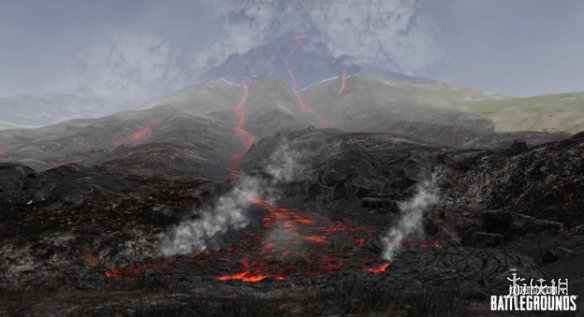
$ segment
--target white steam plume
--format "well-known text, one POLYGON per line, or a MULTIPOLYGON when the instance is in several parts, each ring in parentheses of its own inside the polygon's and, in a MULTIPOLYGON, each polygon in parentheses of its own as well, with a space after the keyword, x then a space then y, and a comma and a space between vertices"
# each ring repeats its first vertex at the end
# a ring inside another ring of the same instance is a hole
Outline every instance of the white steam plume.
POLYGON ((219 0, 227 20, 227 31, 228 37, 224 43, 228 43, 224 48, 229 51, 242 53, 254 47, 276 39, 289 32, 304 33, 308 39, 325 45, 334 56, 347 55, 355 57, 363 63, 380 64, 395 68, 395 70, 410 74, 428 67, 443 58, 443 52, 434 41, 432 31, 434 27, 420 17, 416 11, 419 0, 321 0, 317 1, 307 0, 292 1, 274 0, 219 0))
POLYGON ((207 0, 198 4, 192 1, 180 1, 177 7, 155 3, 147 5, 145 16, 138 15, 141 22, 136 22, 139 27, 100 32, 86 47, 72 54, 72 58, 61 74, 47 85, 46 89, 60 91, 82 90, 103 98, 131 103, 141 102, 172 93, 194 83, 212 68, 221 64, 232 54, 241 53, 276 40, 286 34, 299 33, 306 35, 305 45, 316 44, 324 45, 332 56, 350 55, 356 58, 360 63, 377 65, 408 74, 413 74, 434 64, 444 57, 444 51, 434 39, 435 26, 417 11, 422 0, 247 0, 207 0), (207 16, 218 16, 210 22, 205 37, 200 34, 201 25, 185 23, 187 14, 198 17, 201 3, 206 3, 207 16), (162 17, 179 14, 171 10, 183 11, 183 18, 176 24, 152 17, 163 11, 162 17), (161 29, 165 32, 153 32, 150 28, 152 24, 165 22, 175 28, 154 24, 156 30, 161 29), (192 34, 187 30, 193 27, 192 34))
POLYGON ((185 49, 168 42, 161 38, 150 34, 131 32, 110 33, 103 34, 101 38, 94 41, 91 45, 76 53, 68 68, 60 78, 48 86, 50 90, 62 91, 79 90, 88 91, 99 97, 121 102, 126 101, 130 102, 137 101, 142 102, 180 90, 194 81, 193 74, 193 67, 189 64, 181 61, 186 53, 185 49))
POLYGON ((274 151, 265 170, 268 177, 251 176, 243 175, 237 182, 232 190, 220 197, 214 207, 199 212, 200 218, 183 222, 161 240, 160 251, 163 256, 169 256, 179 254, 187 254, 193 252, 201 252, 207 249, 208 245, 214 238, 219 236, 231 229, 241 229, 248 225, 248 219, 245 209, 251 205, 251 198, 261 198, 271 200, 277 199, 279 194, 276 188, 278 184, 292 180, 295 175, 303 175, 300 171, 301 167, 293 158, 297 153, 287 151, 286 145, 274 151))
POLYGON ((434 175, 431 180, 427 180, 418 185, 416 194, 408 201, 401 203, 399 207, 402 213, 402 216, 396 225, 390 229, 383 239, 384 248, 383 253, 384 260, 392 261, 395 255, 399 250, 402 244, 403 239, 415 232, 422 230, 422 221, 424 212, 438 202, 438 190, 435 181, 434 175))

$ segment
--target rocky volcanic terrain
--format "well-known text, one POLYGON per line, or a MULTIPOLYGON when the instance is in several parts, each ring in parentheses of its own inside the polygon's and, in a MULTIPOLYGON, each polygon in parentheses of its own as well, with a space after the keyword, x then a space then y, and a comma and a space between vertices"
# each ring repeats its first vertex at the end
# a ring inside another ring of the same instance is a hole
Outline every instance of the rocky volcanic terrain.
POLYGON ((506 294, 512 271, 526 278, 569 278, 571 294, 584 294, 584 135, 540 132, 497 132, 494 123, 473 113, 446 107, 426 107, 421 99, 413 103, 399 97, 404 86, 391 86, 379 78, 343 75, 300 92, 294 79, 288 85, 264 75, 244 82, 244 87, 216 79, 142 109, 93 120, 76 120, 34 130, 23 129, 0 131, 0 316, 290 316, 305 315, 432 316, 489 315, 489 295, 506 294), (373 95, 379 86, 396 99, 373 95), (399 240, 388 233, 397 228, 404 234, 399 240), (388 259, 388 246, 396 242, 398 247, 388 259), (416 211, 421 219, 403 220, 416 211))
MULTIPOLYGON (((457 150, 421 143, 383 133, 348 133, 333 129, 290 132, 260 140, 245 157, 244 170, 251 175, 260 175, 272 151, 285 141, 291 154, 295 152, 303 173, 290 183, 281 185, 282 197, 278 203, 293 209, 305 217, 318 220, 312 233, 323 234, 323 241, 307 241, 297 255, 272 258, 255 251, 257 234, 263 232, 261 221, 266 212, 256 206, 249 209, 250 224, 243 230, 229 230, 213 250, 200 254, 160 258, 157 248, 161 235, 186 218, 197 218, 197 212, 233 186, 233 182, 202 178, 151 172, 151 165, 164 166, 175 153, 158 154, 154 143, 149 157, 141 146, 134 147, 137 164, 124 169, 122 163, 107 162, 88 169, 72 163, 39 173, 21 164, 5 163, 0 166, 0 191, 2 249, 1 262, 2 313, 28 315, 64 314, 195 315, 363 314, 367 313, 415 315, 440 311, 448 315, 484 313, 489 294, 504 293, 511 268, 526 276, 570 277, 572 293, 584 291, 582 282, 583 236, 584 138, 578 137, 534 147, 517 146, 497 151, 457 150), (387 268, 374 273, 372 269, 382 266, 380 237, 400 215, 396 204, 413 196, 417 182, 434 173, 441 200, 423 215, 424 234, 405 239, 403 249, 387 268), (254 271, 269 276, 255 282, 236 279, 221 281, 216 278, 244 270, 246 256, 254 271), (324 231, 334 224, 349 224, 357 229, 324 231), (330 263, 321 255, 330 254, 330 263)), ((175 170, 191 168, 191 161, 175 159, 171 164, 175 170)))

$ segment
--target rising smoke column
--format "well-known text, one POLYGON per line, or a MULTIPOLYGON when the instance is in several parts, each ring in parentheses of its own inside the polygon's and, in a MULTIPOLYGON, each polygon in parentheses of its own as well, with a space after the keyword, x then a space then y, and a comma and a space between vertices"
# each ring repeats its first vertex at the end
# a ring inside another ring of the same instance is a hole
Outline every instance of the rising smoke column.
POLYGON ((258 194, 259 186, 255 179, 244 177, 238 183, 233 190, 221 197, 213 208, 200 211, 200 218, 190 221, 183 222, 162 240, 160 250, 164 256, 169 256, 177 254, 187 254, 193 252, 201 252, 207 249, 208 245, 216 236, 224 233, 230 229, 241 229, 247 225, 248 221, 245 215, 245 210, 250 204, 249 197, 253 197, 258 194))
POLYGON ((268 177, 242 175, 238 179, 233 189, 220 197, 214 207, 200 211, 200 217, 194 220, 183 222, 162 240, 161 247, 161 253, 165 256, 195 252, 201 252, 207 249, 209 244, 215 237, 225 233, 230 229, 241 229, 248 225, 248 219, 245 213, 247 208, 251 205, 258 205, 258 197, 263 197, 263 201, 273 201, 279 197, 278 184, 291 181, 295 175, 302 175, 299 171, 301 167, 293 157, 294 153, 287 150, 286 142, 271 155, 270 164, 264 169, 268 177))
POLYGON ((221 47, 225 56, 235 52, 242 53, 254 47, 273 41, 290 32, 305 34, 313 42, 325 45, 333 56, 344 54, 354 57, 361 63, 380 65, 405 73, 411 74, 433 65, 443 57, 443 51, 434 40, 432 32, 435 27, 418 15, 417 7, 420 0, 322 0, 318 1, 306 0, 291 1, 273 0, 220 0, 219 3, 226 18, 226 27, 228 36, 221 47))
POLYGON ((411 199, 399 205, 402 215, 397 224, 389 230, 383 240, 384 247, 383 254, 383 258, 388 261, 393 261, 396 254, 399 250, 404 239, 411 234, 422 231, 422 221, 424 213, 435 204, 438 202, 438 190, 435 181, 434 175, 432 179, 424 181, 418 185, 416 193, 411 199))
POLYGON ((220 197, 214 207, 199 211, 200 217, 196 219, 183 222, 170 233, 163 238, 160 249, 163 256, 168 256, 179 254, 187 254, 193 252, 201 252, 207 249, 214 238, 232 229, 238 230, 244 228, 249 223, 246 214, 246 210, 249 206, 258 204, 258 197, 264 197, 264 201, 272 201, 278 199, 279 193, 276 189, 278 184, 292 180, 293 175, 297 175, 299 166, 286 150, 286 146, 281 146, 272 156, 270 161, 275 162, 266 168, 267 178, 244 175, 238 178, 233 189, 220 197))

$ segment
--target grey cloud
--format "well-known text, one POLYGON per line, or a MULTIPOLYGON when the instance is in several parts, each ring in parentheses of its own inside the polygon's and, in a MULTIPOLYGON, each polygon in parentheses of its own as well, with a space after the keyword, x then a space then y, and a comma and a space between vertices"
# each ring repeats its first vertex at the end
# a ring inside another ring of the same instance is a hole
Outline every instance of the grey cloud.
POLYGON ((190 84, 209 68, 217 65, 233 53, 241 53, 291 32, 305 33, 308 40, 324 43, 333 55, 353 55, 361 61, 423 77, 441 79, 481 89, 512 94, 527 95, 584 89, 581 77, 584 67, 580 60, 584 50, 584 42, 578 39, 584 30, 584 3, 578 0, 555 2, 543 0, 447 0, 443 1, 423 0, 299 0, 295 1, 279 0, 167 0, 87 1, 49 0, 0 1, 0 96, 51 91, 93 90, 100 95, 121 99, 152 98, 164 94, 169 94, 190 84))
POLYGON ((411 74, 432 65, 442 58, 441 50, 433 40, 431 27, 416 15, 417 0, 373 0, 361 1, 339 0, 313 1, 305 0, 301 1, 255 0, 244 1, 230 0, 221 0, 222 8, 227 18, 229 41, 233 43, 232 50, 241 52, 291 32, 308 34, 308 40, 322 42, 335 57, 344 54, 353 56, 362 62, 390 67, 402 72, 411 74))

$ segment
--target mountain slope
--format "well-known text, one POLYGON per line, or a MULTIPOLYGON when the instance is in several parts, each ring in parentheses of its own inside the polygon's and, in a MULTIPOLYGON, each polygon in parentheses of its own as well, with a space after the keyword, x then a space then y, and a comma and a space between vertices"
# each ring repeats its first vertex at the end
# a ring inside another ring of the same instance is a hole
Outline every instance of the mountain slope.
POLYGON ((584 130, 584 93, 572 93, 522 98, 518 98, 486 93, 478 90, 448 84, 438 81, 403 81, 374 77, 353 76, 346 80, 346 90, 339 95, 340 77, 310 87, 303 92, 306 102, 318 106, 319 110, 330 116, 332 122, 341 123, 349 115, 353 118, 347 128, 365 130, 379 127, 392 120, 421 121, 437 124, 465 127, 477 132, 511 132, 524 131, 547 132, 576 132, 584 130))
POLYGON ((15 125, 8 123, 0 121, 0 130, 4 130, 20 128, 16 125, 15 125))
MULTIPOLYGON (((505 110, 502 106, 509 98, 432 81, 409 82, 373 77, 353 76, 347 79, 344 88, 340 88, 340 77, 313 85, 298 95, 293 93, 286 83, 270 77, 260 76, 250 82, 241 114, 249 132, 260 138, 272 135, 280 131, 302 130, 309 126, 323 126, 351 131, 366 131, 387 132, 430 143, 463 148, 492 148, 509 147, 516 139, 536 144, 557 140, 567 135, 529 132, 495 133, 501 121, 490 121, 505 110), (492 113, 485 114, 485 109, 494 109, 492 113), (302 103, 311 110, 302 109, 302 103)), ((76 163, 91 166, 114 160, 122 160, 108 166, 113 171, 124 165, 126 170, 143 169, 150 154, 157 161, 164 162, 164 153, 182 153, 208 177, 223 177, 222 162, 227 160, 229 150, 240 145, 233 130, 237 118, 233 109, 247 89, 223 80, 213 80, 174 96, 164 98, 142 109, 120 113, 97 119, 79 119, 37 129, 19 129, 0 132, 0 160, 15 161, 42 170, 69 163, 76 163)), ((526 125, 527 130, 538 131, 540 126, 526 125)), ((182 172, 171 168, 167 172, 178 176, 182 172)), ((582 120, 581 116, 572 116, 571 120, 582 120)), ((539 118, 544 119, 542 107, 539 118)), ((575 105, 572 110, 576 112, 579 108, 575 105)))
POLYGON ((93 118, 103 116, 121 111, 126 111, 136 107, 140 103, 136 101, 116 102, 95 96, 90 93, 59 93, 53 92, 40 95, 22 95, 4 98, 0 98, 0 120, 16 125, 31 126, 42 126, 56 123, 78 118, 93 118))
POLYGON ((224 78, 232 82, 240 84, 244 83, 252 77, 266 75, 278 79, 287 83, 290 88, 295 86, 295 89, 301 89, 319 81, 339 75, 344 71, 348 74, 364 74, 389 78, 406 81, 417 81, 421 79, 402 74, 374 65, 364 65, 349 55, 332 56, 325 46, 318 42, 318 40, 288 33, 272 43, 254 48, 242 54, 234 54, 220 65, 212 69, 203 76, 203 81, 219 78, 224 78))
MULTIPOLYGON (((164 162, 164 155, 176 151, 183 152, 183 156, 203 164, 197 164, 201 167, 206 164, 210 166, 226 161, 229 150, 238 144, 231 129, 234 118, 230 117, 224 122, 213 118, 212 112, 202 111, 211 108, 209 102, 214 102, 220 110, 227 112, 237 101, 242 89, 217 80, 192 91, 189 96, 179 96, 148 108, 121 113, 97 119, 73 120, 50 126, 34 129, 23 129, 3 131, 0 135, 3 153, 0 157, 1 161, 13 161, 23 163, 38 170, 43 170, 69 163, 75 163, 91 166, 107 161, 120 160, 118 166, 126 166, 128 170, 147 161, 147 155, 158 156, 160 162, 164 162), (152 145, 152 151, 143 149, 139 160, 128 152, 142 145, 152 145), (155 144, 165 144, 168 153, 160 152, 155 144)), ((215 168, 207 168, 204 172, 210 175, 217 175, 215 168)))
POLYGON ((491 119, 495 123, 497 131, 523 131, 528 130, 535 131, 564 132, 575 133, 584 130, 584 92, 569 93, 548 95, 531 97, 517 98, 510 97, 498 99, 478 101, 460 105, 461 109, 471 111, 483 117, 491 119))

